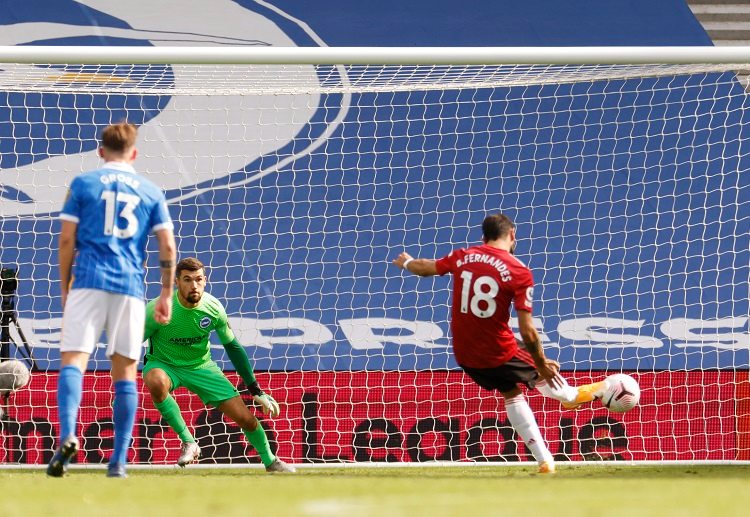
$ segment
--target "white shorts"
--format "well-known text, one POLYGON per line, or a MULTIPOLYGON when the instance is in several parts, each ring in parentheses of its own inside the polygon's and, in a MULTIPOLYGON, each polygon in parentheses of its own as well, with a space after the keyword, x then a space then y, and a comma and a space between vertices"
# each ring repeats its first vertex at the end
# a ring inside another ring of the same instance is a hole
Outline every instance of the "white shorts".
POLYGON ((145 319, 145 304, 143 300, 127 295, 112 293, 96 289, 75 289, 70 291, 64 308, 60 348, 61 352, 84 352, 91 354, 105 329, 108 342, 106 354, 109 359, 114 353, 132 359, 140 359, 142 348, 145 319))

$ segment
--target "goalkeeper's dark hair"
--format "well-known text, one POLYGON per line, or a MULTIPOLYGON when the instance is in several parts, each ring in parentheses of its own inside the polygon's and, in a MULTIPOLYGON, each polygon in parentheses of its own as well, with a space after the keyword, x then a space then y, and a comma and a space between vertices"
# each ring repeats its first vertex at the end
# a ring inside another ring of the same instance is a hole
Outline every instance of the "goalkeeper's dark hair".
POLYGON ((137 130, 136 126, 125 121, 118 123, 109 125, 103 130, 101 138, 101 146, 110 151, 116 153, 122 153, 131 148, 135 145, 137 136, 137 130))
POLYGON ((493 241, 508 235, 511 230, 515 229, 515 225, 509 217, 501 213, 486 216, 482 224, 483 237, 485 241, 493 241))
POLYGON ((177 263, 176 268, 176 277, 179 277, 182 271, 186 271, 195 272, 205 268, 202 262, 196 258, 190 257, 181 260, 177 263))

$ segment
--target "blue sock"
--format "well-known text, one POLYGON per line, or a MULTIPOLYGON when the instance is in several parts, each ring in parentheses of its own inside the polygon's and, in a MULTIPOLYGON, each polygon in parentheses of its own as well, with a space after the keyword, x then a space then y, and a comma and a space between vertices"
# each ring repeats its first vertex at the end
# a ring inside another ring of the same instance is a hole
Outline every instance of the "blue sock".
POLYGON ((83 374, 76 366, 68 365, 62 368, 59 373, 57 394, 58 410, 60 429, 60 442, 69 436, 76 436, 76 426, 82 393, 83 374))
POLYGON ((138 395, 135 381, 123 381, 114 382, 115 394, 113 408, 113 417, 115 434, 114 443, 114 451, 109 463, 111 465, 118 463, 123 465, 127 463, 128 451, 130 447, 132 438, 132 433, 138 402, 138 395))

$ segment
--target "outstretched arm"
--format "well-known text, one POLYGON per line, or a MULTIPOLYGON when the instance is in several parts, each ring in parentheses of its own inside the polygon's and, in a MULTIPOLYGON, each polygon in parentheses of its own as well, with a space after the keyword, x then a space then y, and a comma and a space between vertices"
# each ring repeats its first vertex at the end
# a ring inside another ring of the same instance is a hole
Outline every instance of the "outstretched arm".
POLYGON ((253 367, 244 348, 235 338, 230 341, 223 344, 229 358, 241 378, 252 394, 255 394, 254 391, 261 391, 254 373, 253 367))
POLYGON ((563 386, 559 376, 559 363, 553 360, 546 358, 536 329, 533 324, 531 312, 522 310, 517 310, 518 316, 519 330, 526 348, 533 359, 537 370, 542 378, 553 386, 563 386))
POLYGON ((438 275, 438 273, 435 260, 429 259, 414 258, 406 252, 402 252, 397 258, 393 260, 393 264, 402 269, 407 270, 414 274, 424 277, 438 275))
POLYGON ((280 406, 273 398, 262 390, 254 374, 254 370, 246 351, 239 342, 235 338, 223 345, 233 365, 247 387, 253 398, 262 408, 264 415, 269 413, 274 417, 280 415, 280 406))

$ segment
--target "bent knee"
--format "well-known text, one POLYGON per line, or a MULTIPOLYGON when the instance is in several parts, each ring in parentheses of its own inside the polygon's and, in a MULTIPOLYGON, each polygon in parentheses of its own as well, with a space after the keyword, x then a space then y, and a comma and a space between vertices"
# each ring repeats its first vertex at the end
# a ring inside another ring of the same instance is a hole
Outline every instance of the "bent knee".
POLYGON ((163 370, 156 368, 148 371, 144 377, 144 382, 152 397, 157 402, 163 401, 167 396, 171 388, 171 381, 168 375, 163 370))

